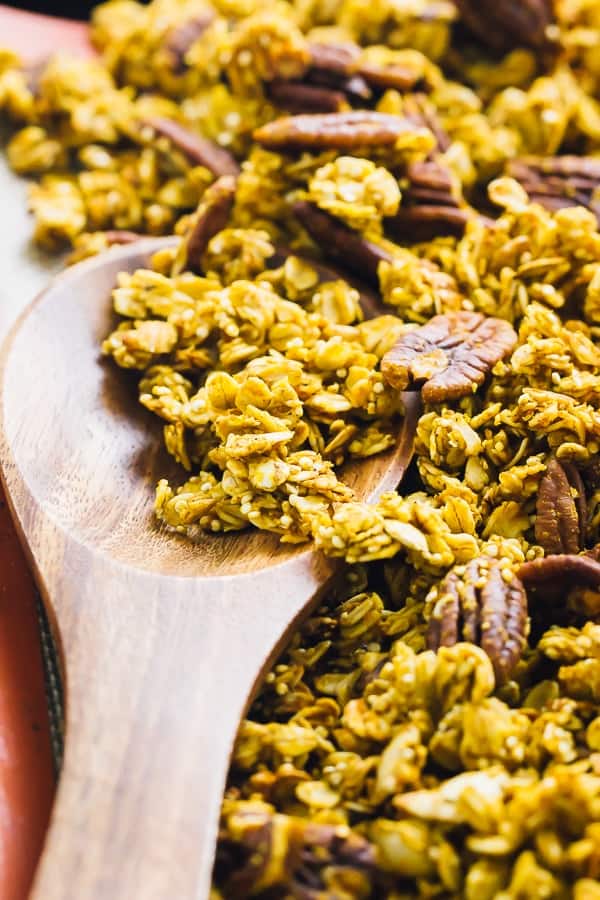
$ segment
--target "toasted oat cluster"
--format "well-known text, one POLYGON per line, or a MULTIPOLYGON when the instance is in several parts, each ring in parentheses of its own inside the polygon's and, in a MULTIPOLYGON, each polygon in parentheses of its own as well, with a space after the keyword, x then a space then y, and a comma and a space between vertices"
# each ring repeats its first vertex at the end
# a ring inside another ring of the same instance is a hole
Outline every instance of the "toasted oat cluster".
POLYGON ((179 235, 142 270, 121 275, 112 300, 121 324, 102 343, 106 357, 139 375, 139 402, 162 420, 165 446, 181 469, 181 478, 156 486, 156 516, 163 526, 201 544, 207 534, 258 528, 346 560, 323 605, 305 622, 267 678, 239 734, 223 808, 214 897, 274 900, 406 900, 413 897, 477 900, 600 900, 600 4, 594 0, 289 0, 151 0, 113 0, 98 7, 92 21, 97 60, 54 58, 34 69, 0 53, 0 107, 17 126, 6 150, 13 169, 33 179, 29 195, 37 241, 48 248, 70 247, 72 262, 148 233, 179 235), (386 451, 401 441, 408 467, 401 485, 372 504, 361 502, 344 482, 344 463, 386 451))

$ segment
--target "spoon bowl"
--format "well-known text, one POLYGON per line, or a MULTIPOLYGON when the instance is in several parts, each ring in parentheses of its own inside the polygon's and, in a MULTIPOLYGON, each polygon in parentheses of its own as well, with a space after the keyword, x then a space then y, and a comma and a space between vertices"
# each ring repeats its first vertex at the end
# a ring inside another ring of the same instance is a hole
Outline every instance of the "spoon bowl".
MULTIPOLYGON (((119 272, 146 266, 151 253, 171 242, 173 238, 145 240, 114 249, 65 271, 25 312, 7 339, 2 354, 0 409, 0 452, 2 475, 11 508, 51 619, 60 651, 66 692, 66 738, 64 762, 48 837, 32 895, 35 900, 193 898, 208 898, 220 806, 234 735, 258 681, 302 615, 315 605, 338 565, 305 545, 280 545, 277 536, 252 530, 225 536, 207 536, 196 545, 156 525, 153 516, 154 487, 158 478, 174 474, 174 464, 162 448, 159 423, 138 403, 136 379, 100 356, 99 346, 114 324, 109 295, 119 272)), ((342 475, 361 499, 371 499, 399 484, 407 463, 408 448, 400 443, 391 452, 346 467, 342 475)), ((418 397, 407 400, 407 418, 418 416, 418 397)))

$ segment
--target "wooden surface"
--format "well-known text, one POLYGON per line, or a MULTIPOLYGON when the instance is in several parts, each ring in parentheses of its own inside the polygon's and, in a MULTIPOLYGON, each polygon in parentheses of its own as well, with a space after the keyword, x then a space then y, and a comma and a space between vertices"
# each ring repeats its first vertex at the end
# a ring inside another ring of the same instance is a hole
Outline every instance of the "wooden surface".
MULTIPOLYGON (((286 548, 273 537, 255 532, 226 537, 208 537, 198 546, 156 528, 152 514, 154 483, 170 466, 160 442, 160 423, 138 405, 134 382, 112 364, 99 359, 98 344, 111 326, 109 292, 118 271, 145 263, 148 250, 140 244, 121 248, 79 265, 56 280, 15 330, 4 352, 1 394, 1 452, 3 475, 61 644, 66 681, 67 709, 65 758, 47 843, 32 895, 39 900, 70 900, 74 897, 136 900, 205 898, 208 894, 219 808, 234 735, 258 677, 336 567, 334 563, 304 548, 286 548)), ((388 453, 354 467, 347 475, 361 497, 394 486, 399 477, 397 457, 388 453)))

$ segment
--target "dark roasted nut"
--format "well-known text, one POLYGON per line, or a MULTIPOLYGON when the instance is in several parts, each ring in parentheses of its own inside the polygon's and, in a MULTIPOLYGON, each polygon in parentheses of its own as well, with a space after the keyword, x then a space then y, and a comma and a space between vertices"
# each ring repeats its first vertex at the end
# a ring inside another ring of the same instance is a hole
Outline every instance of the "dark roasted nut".
POLYGON ((278 106, 296 113, 324 113, 341 111, 346 105, 346 95, 341 91, 296 81, 288 81, 276 79, 269 84, 267 90, 269 99, 278 106))
POLYGON ((336 149, 347 151, 362 148, 376 148, 394 146, 402 135, 415 131, 419 127, 407 119, 400 116, 365 110, 347 112, 283 117, 273 121, 257 129, 254 133, 255 140, 266 148, 285 151, 336 149))
POLYGON ((311 61, 307 77, 316 80, 324 79, 326 83, 332 84, 334 79, 338 78, 337 84, 341 84, 340 79, 356 76, 360 77, 366 85, 380 90, 393 89, 404 92, 412 90, 421 82, 421 76, 409 67, 396 64, 385 65, 363 59, 361 48, 352 42, 337 44, 312 43, 310 47, 311 61))
POLYGON ((579 473, 573 464, 563 464, 554 458, 549 460, 546 471, 540 482, 536 506, 535 538, 547 554, 574 554, 583 549, 586 527, 585 491, 579 473))
POLYGON ((342 43, 327 43, 313 42, 309 44, 310 62, 310 68, 343 76, 349 76, 353 71, 352 66, 361 53, 360 46, 350 41, 342 43))
POLYGON ((463 566, 450 571, 430 597, 432 608, 429 616, 427 636, 428 648, 436 651, 443 646, 452 646, 461 641, 466 641, 479 645, 490 657, 498 684, 504 683, 509 677, 520 659, 526 643, 527 627, 527 600, 524 587, 518 577, 505 571, 500 561, 489 557, 480 557, 463 566))
POLYGON ((381 90, 394 89, 402 92, 414 90, 419 83, 421 77, 408 67, 396 64, 386 66, 368 62, 361 62, 356 70, 369 85, 381 90))
POLYGON ((420 385, 423 399, 426 403, 437 403, 471 395, 482 382, 495 364, 511 351, 517 341, 517 335, 509 323, 501 319, 487 318, 479 313, 459 311, 435 316, 425 325, 403 335, 383 358, 381 368, 384 379, 397 390, 415 389, 420 385))
POLYGON ((562 156, 560 157, 525 157, 513 160, 507 164, 506 173, 520 183, 532 200, 551 210, 581 205, 592 211, 600 223, 600 159, 590 157, 562 156))
POLYGON ((462 235, 467 222, 477 213, 466 204, 462 196, 459 186, 454 182, 447 167, 435 160, 412 163, 408 168, 405 176, 400 183, 402 194, 402 205, 396 214, 386 220, 386 229, 395 239, 406 239, 414 241, 428 240, 441 235, 462 235))
POLYGON ((524 563, 517 573, 527 588, 542 588, 550 584, 554 589, 563 586, 568 588, 583 585, 597 590, 600 589, 600 562, 588 555, 561 554, 551 555, 524 563))
POLYGON ((293 212, 325 255, 330 257, 341 263, 346 268, 354 272, 364 279, 376 284, 379 262, 391 260, 390 254, 382 247, 366 239, 360 234, 311 203, 304 201, 294 203, 293 212))
MULTIPOLYGON (((355 834, 346 827, 314 822, 296 817, 252 811, 247 814, 236 814, 235 829, 239 843, 239 851, 246 861, 244 866, 237 869, 225 883, 224 893, 227 898, 249 897, 260 884, 266 870, 269 869, 269 886, 286 886, 290 896, 302 900, 315 900, 319 897, 335 895, 328 890, 325 895, 322 874, 325 870, 332 874, 331 867, 342 874, 347 886, 354 884, 358 891, 375 867, 376 861, 375 849, 367 840, 355 834)), ((364 896, 354 892, 344 896, 364 896)))
POLYGON ((463 22, 483 43, 495 50, 510 50, 517 46, 525 46, 541 49, 546 47, 555 39, 550 28, 555 21, 553 0, 455 0, 463 22))
POLYGON ((428 204, 402 205, 395 217, 389 220, 389 232, 392 237, 399 240, 409 240, 415 242, 427 241, 435 237, 452 235, 461 236, 464 232, 465 228, 473 213, 467 209, 461 209, 443 205, 428 204))
POLYGON ((173 120, 161 117, 152 117, 145 120, 143 124, 150 126, 156 133, 166 138, 195 164, 203 166, 217 176, 226 175, 238 175, 240 170, 235 158, 228 152, 213 142, 194 133, 173 120))
POLYGON ((214 21, 216 13, 212 10, 206 9, 199 15, 172 28, 165 37, 165 50, 171 61, 172 71, 176 74, 182 74, 187 68, 185 56, 194 43, 214 21))
POLYGON ((236 186, 236 179, 230 175, 221 177, 208 188, 205 193, 195 217, 195 221, 182 245, 179 256, 180 265, 175 267, 199 273, 202 271, 201 262, 202 257, 211 239, 226 226, 234 202, 236 186))

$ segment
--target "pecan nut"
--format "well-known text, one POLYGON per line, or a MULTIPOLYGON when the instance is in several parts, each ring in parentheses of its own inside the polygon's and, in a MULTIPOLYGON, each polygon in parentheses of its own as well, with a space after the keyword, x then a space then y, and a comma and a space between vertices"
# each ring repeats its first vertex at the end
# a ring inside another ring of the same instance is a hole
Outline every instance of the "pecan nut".
POLYGON ((506 165, 506 173, 519 182, 532 200, 552 211, 565 207, 584 206, 594 213, 600 223, 600 160, 592 157, 565 156, 544 158, 531 156, 512 160, 506 165))
POLYGON ((330 257, 342 264, 347 269, 376 284, 378 267, 381 261, 390 261, 391 257, 385 248, 366 239, 358 232, 353 230, 331 215, 319 209, 316 205, 306 201, 299 201, 294 204, 293 212, 325 255, 330 257))
POLYGON ((463 22, 471 32, 485 44, 494 50, 503 51, 514 49, 515 46, 526 46, 542 50, 552 43, 553 37, 550 27, 555 21, 553 0, 455 0, 463 22))
POLYGON ((219 178, 207 189, 195 217, 195 220, 182 246, 179 257, 182 269, 186 269, 198 273, 202 272, 201 263, 202 257, 211 239, 226 226, 234 202, 236 186, 236 179, 230 174, 219 178))
POLYGON ((460 311, 435 316, 425 325, 403 335, 382 359, 381 370, 384 379, 393 387, 401 391, 421 387, 422 399, 427 403, 437 403, 471 395, 484 380, 495 364, 510 352, 517 342, 517 335, 509 323, 501 319, 487 318, 479 313, 460 311))
POLYGON ((453 180, 447 167, 435 159, 409 164, 405 177, 401 180, 402 198, 402 205, 396 214, 386 220, 386 228, 393 237, 400 240, 407 239, 414 241, 427 240, 443 235, 462 235, 467 223, 476 213, 465 202, 459 187, 453 180))
POLYGON ((124 245, 133 243, 146 237, 144 234, 122 229, 112 229, 104 232, 104 236, 108 245, 124 245))
POLYGON ((536 505, 535 538, 546 554, 574 554, 583 549, 586 531, 587 511, 584 485, 577 469, 572 463, 559 461, 553 457, 548 463, 547 468, 540 482, 536 505))
POLYGON ((240 170, 236 160, 231 154, 210 140, 198 135, 172 119, 156 116, 144 120, 143 124, 150 126, 157 134, 166 138, 177 148, 183 152, 193 163, 204 166, 216 176, 227 175, 238 176, 240 170))
POLYGON ((338 112, 346 106, 346 95, 342 91, 317 85, 309 84, 299 81, 290 81, 275 79, 268 84, 267 92, 270 100, 278 106, 294 113, 323 113, 338 112))
POLYGON ((572 587, 579 586, 585 586, 596 590, 600 590, 600 563, 591 555, 557 554, 550 555, 527 562, 520 566, 517 574, 527 588, 545 588, 550 585, 559 590, 562 586, 572 587))
POLYGON ((214 21, 216 14, 213 10, 207 9, 200 14, 170 29, 165 38, 165 49, 170 61, 172 71, 176 74, 183 74, 188 67, 186 61, 186 55, 188 51, 195 42, 214 21))
POLYGON ((361 148, 372 148, 393 147, 402 135, 419 131, 427 131, 407 119, 400 116, 367 110, 355 110, 346 112, 301 115, 281 117, 255 130, 254 138, 258 143, 267 148, 281 151, 338 149, 344 151, 349 151, 361 148))
POLYGON ((500 561, 486 556, 470 561, 466 566, 452 569, 430 596, 431 609, 428 622, 427 641, 429 649, 436 651, 443 646, 452 646, 462 640, 479 645, 490 657, 498 684, 504 683, 509 678, 520 659, 526 643, 528 619, 527 612, 527 599, 524 586, 516 575, 507 576, 500 561))

